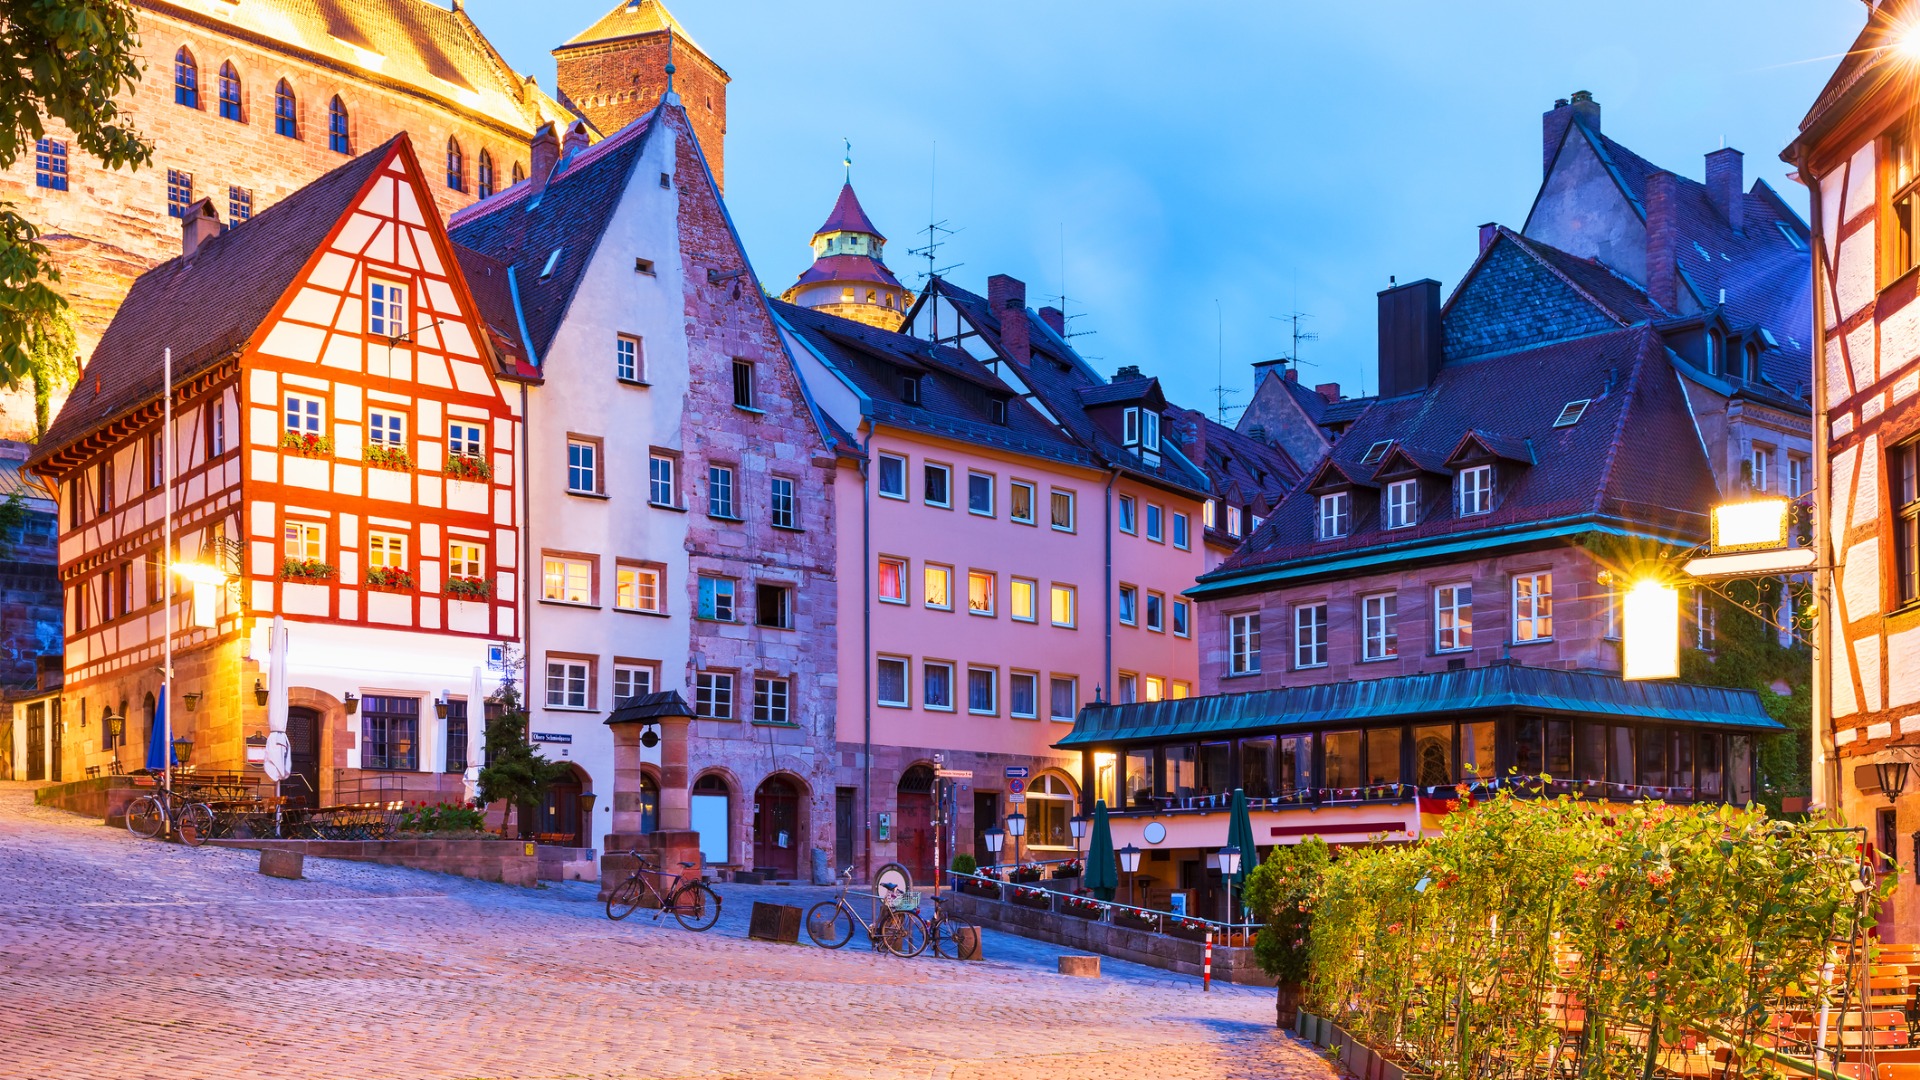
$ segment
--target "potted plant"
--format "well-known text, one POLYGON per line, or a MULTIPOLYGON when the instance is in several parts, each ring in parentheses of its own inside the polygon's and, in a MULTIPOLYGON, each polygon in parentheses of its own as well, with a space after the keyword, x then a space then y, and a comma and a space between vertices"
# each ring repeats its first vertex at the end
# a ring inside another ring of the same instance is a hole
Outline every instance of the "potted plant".
POLYGON ((1051 910, 1053 893, 1045 889, 1017 886, 1012 891, 1012 899, 1015 904, 1041 910, 1051 910))
POLYGON ((1017 866, 1011 870, 1008 876, 1008 880, 1015 883, 1030 883, 1042 880, 1043 874, 1042 868, 1035 863, 1017 866))
POLYGON ((1106 905, 1091 897, 1074 894, 1068 894, 1061 897, 1059 908, 1063 913, 1090 920, 1099 919, 1106 905))
POLYGON ((394 567, 372 567, 367 572, 367 587, 380 591, 399 592, 408 592, 414 590, 414 579, 410 572, 402 568, 394 567))
POLYGON ((288 558, 283 561, 281 576, 287 581, 317 583, 331 580, 335 573, 335 567, 319 559, 298 559, 288 558))
POLYGON ((491 466, 485 459, 477 455, 456 454, 448 456, 443 472, 448 479, 488 482, 492 476, 491 466))
POLYGON ((1159 933, 1163 928, 1162 917, 1160 913, 1145 909, 1116 906, 1114 910, 1113 921, 1116 925, 1155 933, 1159 933))
POLYGON ((1309 971, 1309 942, 1315 894, 1332 857, 1327 845, 1316 837, 1296 845, 1279 847, 1247 876, 1244 897, 1252 921, 1262 924, 1254 943, 1254 960, 1263 971, 1277 979, 1277 1023, 1283 1028, 1290 1026, 1300 1006, 1309 971))
POLYGON ((1054 879, 1079 879, 1083 873, 1083 863, 1076 859, 1055 866, 1051 874, 1054 879))

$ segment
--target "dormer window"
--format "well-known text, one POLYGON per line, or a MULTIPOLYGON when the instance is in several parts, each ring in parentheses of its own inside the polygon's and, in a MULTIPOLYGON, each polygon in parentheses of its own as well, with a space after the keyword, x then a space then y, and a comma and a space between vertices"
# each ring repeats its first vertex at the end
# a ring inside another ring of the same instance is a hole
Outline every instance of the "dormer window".
POLYGON ((1342 491, 1319 495, 1316 535, 1319 540, 1330 540, 1347 536, 1350 528, 1351 510, 1351 493, 1342 491))
POLYGON ((910 405, 920 405, 920 384, 918 376, 909 375, 903 377, 901 395, 904 403, 910 405))
POLYGON ((1418 508, 1418 484, 1416 480, 1409 479, 1391 482, 1386 488, 1385 511, 1385 528, 1390 529, 1405 528, 1417 524, 1418 508))
POLYGON ((1393 444, 1392 439, 1378 441, 1372 444, 1363 456, 1360 463, 1364 465, 1376 464, 1382 460, 1393 444))
POLYGON ((1123 415, 1123 446, 1137 447, 1146 452, 1158 452, 1160 445, 1159 428, 1160 416, 1151 410, 1134 407, 1126 409, 1123 415))
POLYGON ((1242 533, 1241 508, 1229 505, 1226 510, 1226 528, 1229 536, 1236 538, 1240 537, 1242 533))
POLYGON ((1461 470, 1456 479, 1457 513, 1463 517, 1490 513, 1493 507, 1493 465, 1480 465, 1461 470))
POLYGON ((996 425, 1004 426, 1008 423, 1007 402, 999 399, 994 399, 990 404, 990 414, 991 422, 996 425))

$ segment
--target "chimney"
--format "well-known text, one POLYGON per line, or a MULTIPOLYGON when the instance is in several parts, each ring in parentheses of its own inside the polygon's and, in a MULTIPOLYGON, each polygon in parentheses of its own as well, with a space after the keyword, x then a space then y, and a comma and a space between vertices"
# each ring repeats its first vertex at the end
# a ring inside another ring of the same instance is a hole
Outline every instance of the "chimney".
POLYGON ((1038 313, 1043 321, 1058 335, 1065 337, 1065 317, 1063 312, 1059 309, 1050 306, 1041 308, 1038 313))
POLYGON ((1581 90, 1573 93, 1570 99, 1570 108, 1576 118, 1589 130, 1595 134, 1601 133, 1601 107, 1590 91, 1581 90))
POLYGON ((577 120, 569 124, 562 142, 562 157, 586 149, 589 143, 588 132, 584 121, 577 120))
POLYGON ((1382 290, 1378 295, 1378 384, 1380 397, 1392 397, 1419 391, 1429 385, 1440 367, 1442 358, 1440 323, 1440 283, 1432 279, 1424 279, 1382 290))
POLYGON ((1645 205, 1647 244, 1646 258, 1649 297, 1670 312, 1676 310, 1677 300, 1677 179, 1671 172, 1659 171, 1649 176, 1646 185, 1645 205))
POLYGON ((1553 108, 1543 114, 1542 118, 1543 138, 1543 176, 1549 172, 1565 131, 1572 118, 1571 108, 1565 98, 1555 100, 1553 108))
POLYGON ((1117 369, 1114 378, 1115 381, 1126 379, 1133 379, 1141 377, 1141 371, 1137 365, 1123 365, 1117 369))
POLYGON ((1298 383, 1298 371, 1294 368, 1290 366, 1283 371, 1283 377, 1286 381, 1298 383))
POLYGON ((1016 363, 1024 366, 1031 361, 1030 329, 1025 316, 1025 287, 1023 282, 1008 275, 996 274, 988 279, 988 293, 989 307, 1000 322, 1000 336, 1003 349, 1016 363))
POLYGON ((554 126, 551 122, 539 126, 532 137, 530 145, 530 170, 529 177, 533 193, 537 194, 544 189, 558 160, 560 145, 554 126))
POLYGON ((1497 237, 1499 228, 1498 223, 1486 223, 1479 226, 1479 251, 1484 252, 1491 246, 1497 237))
POLYGON ((1744 203, 1743 154, 1734 148, 1723 148, 1706 155, 1706 183, 1711 200, 1737 234, 1744 231, 1744 203))
POLYGON ((1338 403, 1341 399, 1341 388, 1338 382, 1318 384, 1314 387, 1315 391, 1330 403, 1338 403))
POLYGON ((188 208, 182 218, 182 256, 190 258, 205 241, 218 236, 223 230, 211 198, 203 198, 188 208))

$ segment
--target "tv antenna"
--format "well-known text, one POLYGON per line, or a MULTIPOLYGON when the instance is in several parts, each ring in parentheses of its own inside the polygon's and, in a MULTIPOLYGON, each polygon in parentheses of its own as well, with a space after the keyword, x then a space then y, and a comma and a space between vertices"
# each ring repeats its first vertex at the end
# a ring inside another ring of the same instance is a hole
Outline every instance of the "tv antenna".
POLYGON ((908 250, 911 256, 925 258, 928 267, 921 275, 923 284, 938 276, 943 276, 964 264, 958 262, 942 266, 938 266, 938 251, 946 242, 946 238, 957 234, 960 230, 949 227, 946 219, 938 219, 936 210, 937 140, 933 148, 933 155, 931 160, 929 190, 930 195, 929 214, 929 225, 923 229, 928 238, 925 245, 908 250))
POLYGON ((1292 342, 1290 352, 1285 356, 1280 358, 1290 365, 1297 366, 1304 364, 1308 366, 1318 366, 1300 359, 1300 345, 1304 342, 1316 341, 1320 338, 1317 332, 1305 331, 1301 330, 1301 321, 1313 317, 1308 313, 1295 311, 1283 316, 1269 316, 1273 319, 1290 325, 1292 342))
POLYGON ((1217 384, 1212 390, 1216 396, 1216 420, 1223 426, 1228 426, 1229 397, 1238 395, 1243 391, 1227 387, 1224 382, 1224 349, 1223 312, 1220 301, 1216 298, 1217 374, 1217 384))
POLYGON ((1064 233, 1064 223, 1060 227, 1060 293, 1053 297, 1057 302, 1061 317, 1062 326, 1061 337, 1070 343, 1075 338, 1098 334, 1097 330, 1072 330, 1072 320, 1083 317, 1085 313, 1070 313, 1066 282, 1064 233))

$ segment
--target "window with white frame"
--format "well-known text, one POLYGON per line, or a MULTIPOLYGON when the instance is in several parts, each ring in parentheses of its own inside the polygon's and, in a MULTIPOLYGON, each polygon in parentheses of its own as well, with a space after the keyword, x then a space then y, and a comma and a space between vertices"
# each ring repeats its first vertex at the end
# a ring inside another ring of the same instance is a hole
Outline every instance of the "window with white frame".
POLYGON ((995 478, 988 474, 969 471, 968 476, 968 509, 971 514, 992 517, 995 512, 994 502, 995 478))
POLYGON ((1051 620, 1054 627, 1073 628, 1077 625, 1077 590, 1075 586, 1055 583, 1051 588, 1051 620))
POLYGON ((632 335, 621 334, 616 336, 615 358, 616 378, 624 382, 640 383, 644 381, 644 359, 642 339, 632 335))
POLYGON ((661 570, 657 567, 621 562, 616 565, 616 588, 615 607, 622 610, 662 614, 661 570))
POLYGON ((1384 593, 1362 597, 1363 638, 1362 660, 1379 660, 1397 657, 1397 594, 1384 593))
POLYGON ((733 404, 740 409, 758 410, 755 364, 751 361, 737 358, 733 362, 733 404))
POLYGON ((1053 488, 1051 494, 1051 524, 1053 529, 1071 533, 1075 528, 1075 492, 1053 488))
POLYGON ((457 456, 479 456, 484 452, 483 429, 478 424, 455 421, 448 424, 448 453, 457 456))
POLYGON ((300 436, 317 439, 323 435, 324 423, 324 405, 320 398, 307 395, 289 393, 285 395, 284 432, 300 436))
POLYGON ((653 693, 655 686, 655 672, 653 666, 617 663, 613 667, 613 698, 616 703, 653 693))
POLYGON ((483 547, 479 543, 455 540, 448 543, 448 573, 450 577, 472 580, 483 580, 485 575, 483 547))
POLYGON ((910 664, 906 658, 882 656, 876 660, 876 697, 878 705, 904 708, 910 706, 909 672, 910 664))
POLYGON ((925 607, 943 610, 952 610, 951 582, 953 568, 934 564, 924 564, 923 569, 923 603, 925 607))
POLYGON ((1164 620, 1165 598, 1161 593, 1149 591, 1146 596, 1145 619, 1147 630, 1154 632, 1164 632, 1164 620))
POLYGON ((283 554, 286 559, 302 561, 325 561, 324 526, 317 523, 286 521, 283 532, 284 538, 283 554))
POLYGON ((884 602, 903 604, 907 602, 904 583, 907 578, 908 564, 907 560, 890 557, 881 557, 878 562, 877 577, 877 597, 884 602))
POLYGON ((1172 516, 1172 537, 1175 547, 1182 550, 1190 549, 1190 518, 1185 512, 1174 512, 1172 516))
POLYGON ((951 507, 951 467, 939 464, 928 463, 923 466, 923 501, 928 505, 945 508, 951 507))
POLYGON ((1807 493, 1809 476, 1807 459, 1803 456, 1788 454, 1786 464, 1786 493, 1789 497, 1798 498, 1807 493))
POLYGON ((1121 623, 1130 626, 1137 625, 1138 618, 1137 613, 1138 591, 1136 586, 1121 584, 1118 590, 1117 617, 1121 623))
POLYGON ((1395 529, 1409 527, 1417 523, 1418 499, 1418 485, 1416 479, 1393 481, 1387 486, 1385 496, 1385 529, 1395 529))
POLYGON ((1441 652, 1467 651, 1472 648, 1473 618, 1472 613, 1472 589, 1470 583, 1440 585, 1434 590, 1435 649, 1441 652))
POLYGON ((1489 464, 1462 469, 1457 476, 1457 511, 1460 516, 1471 516, 1489 513, 1493 508, 1493 467, 1489 464))
POLYGON ((1325 667, 1328 662, 1328 605, 1324 603, 1298 605, 1294 609, 1295 637, 1295 667, 1301 669, 1325 667))
POLYGON ((1203 506, 1203 527, 1209 529, 1216 528, 1217 508, 1217 500, 1208 499, 1203 506))
POLYGON ((735 470, 730 466, 710 464, 708 484, 708 513, 710 517, 725 519, 736 519, 734 499, 735 470))
POLYGON ((1351 497, 1349 492, 1339 491, 1320 495, 1317 501, 1318 512, 1317 517, 1316 538, 1326 540, 1345 537, 1350 529, 1351 497))
POLYGON ((1036 719, 1038 714, 1037 697, 1038 693, 1039 677, 1037 673, 1016 671, 1010 671, 1009 676, 1009 715, 1014 718, 1027 719, 1036 719))
POLYGON ((1049 714, 1053 720, 1072 722, 1076 717, 1078 706, 1078 679, 1071 676, 1054 675, 1050 679, 1050 703, 1049 714))
POLYGON ((953 711, 955 707, 954 700, 954 669, 952 664, 941 661, 925 661, 923 665, 923 706, 928 709, 942 711, 953 711))
POLYGON ((1145 511, 1146 533, 1147 539, 1154 542, 1164 542, 1164 510, 1160 505, 1148 503, 1145 511))
POLYGON ((653 505, 665 507, 678 507, 677 475, 678 458, 670 454, 655 452, 649 455, 649 500, 653 505))
POLYGON ((969 666, 967 673, 967 696, 969 713, 975 715, 998 715, 998 668, 969 666))
POLYGON ((1176 597, 1172 602, 1172 625, 1174 634, 1179 637, 1189 637, 1191 633, 1190 618, 1190 606, 1188 601, 1176 597))
POLYGON ((1159 449, 1159 415, 1150 409, 1131 407, 1123 411, 1123 446, 1138 447, 1144 451, 1153 452, 1159 449))
POLYGON ((600 447, 597 441, 574 438, 568 440, 568 491, 577 494, 596 494, 600 492, 599 452, 600 447))
POLYGON ((1512 595, 1514 642, 1519 643, 1551 639, 1553 635, 1552 614, 1552 577, 1548 571, 1517 575, 1513 578, 1512 595))
POLYGON ((550 658, 547 663, 546 703, 549 708, 564 709, 586 709, 591 707, 592 661, 584 659, 562 659, 550 658))
POLYGON ((1261 619, 1259 613, 1243 613, 1229 616, 1229 673, 1233 675, 1255 674, 1261 671, 1261 619))
POLYGON ((226 410, 223 402, 215 401, 208 406, 210 428, 209 441, 209 456, 218 456, 227 450, 226 410))
POLYGON ((1036 506, 1037 498, 1035 484, 1023 481, 1013 481, 1010 486, 1010 499, 1009 520, 1017 523, 1031 525, 1036 523, 1036 506))
POLYGON ((1769 492, 1772 487, 1772 480, 1774 452, 1771 447, 1755 444, 1751 450, 1750 473, 1750 487, 1753 492, 1761 494, 1769 492))
POLYGON ((1717 642, 1717 610, 1707 590, 1703 588, 1692 588, 1692 607, 1691 618, 1695 649, 1711 651, 1717 642))
POLYGON ((404 338, 408 333, 406 322, 407 287, 402 284, 374 279, 369 282, 368 328, 371 335, 393 339, 404 338))
POLYGON ((775 528, 792 529, 797 528, 797 505, 795 495, 795 481, 790 478, 775 476, 770 480, 770 509, 771 523, 775 528))
POLYGON ((994 616, 996 609, 997 587, 996 575, 989 571, 968 570, 968 609, 971 614, 986 616, 994 616))
POLYGON ((1118 515, 1118 526, 1121 531, 1130 534, 1137 534, 1137 503, 1133 496, 1123 494, 1119 496, 1117 501, 1118 515))
POLYGON ((1120 704, 1130 704, 1139 701, 1138 692, 1139 680, 1136 674, 1129 672, 1117 672, 1115 703, 1120 704))
POLYGON ((1150 702, 1157 702, 1163 700, 1165 696, 1165 680, 1158 676, 1146 676, 1143 683, 1143 700, 1150 702))
POLYGON ((698 576, 698 618, 722 622, 733 622, 736 618, 737 581, 729 578, 703 574, 698 576))
POLYGON ((729 720, 734 719, 734 675, 728 672, 700 671, 696 673, 696 715, 705 718, 729 720))
POLYGON ((368 564, 370 568, 405 570, 407 563, 407 538, 402 534, 375 531, 369 533, 369 553, 368 564))
POLYGON ((1010 579, 1010 617, 1016 621, 1031 622, 1037 621, 1037 582, 1032 579, 1015 577, 1010 579))
POLYGON ((548 555, 543 558, 543 599, 552 602, 586 605, 593 604, 593 578, 594 562, 589 558, 548 555))
POLYGON ((786 725, 791 724, 789 703, 790 699, 790 682, 787 678, 767 677, 756 677, 754 681, 754 712, 753 719, 755 723, 786 725))
POLYGON ((1239 506, 1227 506, 1226 511, 1226 530, 1229 536, 1236 538, 1242 536, 1242 512, 1239 506))
POLYGON ((368 441, 371 445, 389 448, 405 447, 406 418, 403 414, 379 410, 370 410, 368 414, 368 441))
POLYGON ((908 498, 907 481, 907 459, 901 456, 881 453, 878 460, 878 490, 880 495, 887 498, 904 500, 908 498))

